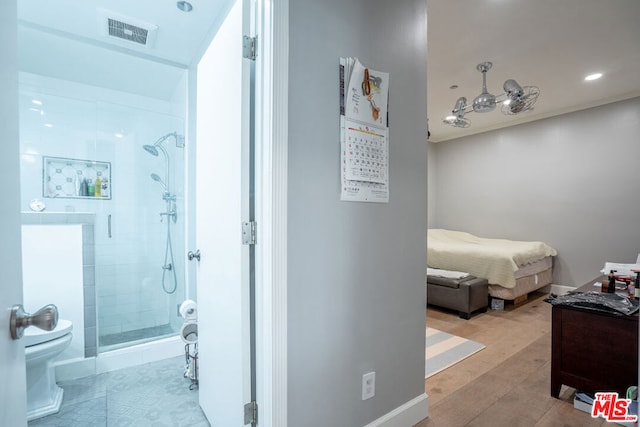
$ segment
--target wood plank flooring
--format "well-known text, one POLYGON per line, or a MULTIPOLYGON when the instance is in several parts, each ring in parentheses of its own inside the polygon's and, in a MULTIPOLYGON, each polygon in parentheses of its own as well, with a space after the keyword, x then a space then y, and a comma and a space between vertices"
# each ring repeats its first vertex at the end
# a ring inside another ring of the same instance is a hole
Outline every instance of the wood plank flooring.
POLYGON ((460 319, 455 313, 429 306, 427 310, 427 326, 483 343, 486 348, 461 362, 425 380, 425 389, 429 399, 429 417, 414 427, 487 427, 516 426, 529 427, 602 426, 610 424, 600 419, 594 419, 587 413, 573 408, 574 389, 563 386, 558 400, 550 396, 551 340, 551 305, 543 301, 547 294, 533 292, 525 303, 517 305, 507 304, 504 311, 491 311, 475 315, 469 320, 460 319))

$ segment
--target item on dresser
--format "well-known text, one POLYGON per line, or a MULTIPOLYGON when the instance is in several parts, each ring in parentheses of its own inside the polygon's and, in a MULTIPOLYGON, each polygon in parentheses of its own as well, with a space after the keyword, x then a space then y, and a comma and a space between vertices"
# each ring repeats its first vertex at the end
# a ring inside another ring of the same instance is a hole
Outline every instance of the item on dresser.
POLYGON ((638 302, 623 295, 615 293, 589 292, 572 292, 561 296, 551 296, 543 300, 553 305, 561 305, 579 308, 589 310, 603 312, 615 315, 631 315, 635 313, 639 310, 638 302))

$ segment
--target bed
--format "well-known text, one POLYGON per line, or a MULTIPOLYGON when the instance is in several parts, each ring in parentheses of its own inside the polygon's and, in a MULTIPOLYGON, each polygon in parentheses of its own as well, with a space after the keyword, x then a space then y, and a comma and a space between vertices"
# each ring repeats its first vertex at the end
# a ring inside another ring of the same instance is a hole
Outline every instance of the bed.
POLYGON ((441 229, 429 229, 427 237, 427 266, 434 268, 467 272, 477 277, 486 278, 489 283, 489 296, 510 300, 526 299, 527 294, 552 283, 553 277, 553 257, 557 255, 556 249, 542 242, 483 238, 465 232, 441 229))

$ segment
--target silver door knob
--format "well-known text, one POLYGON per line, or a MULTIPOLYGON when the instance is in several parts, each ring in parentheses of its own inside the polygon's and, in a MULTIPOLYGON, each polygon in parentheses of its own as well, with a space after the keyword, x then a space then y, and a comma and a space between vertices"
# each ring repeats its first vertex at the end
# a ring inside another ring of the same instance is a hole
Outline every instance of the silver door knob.
POLYGON ((199 249, 195 251, 197 252, 190 251, 187 253, 189 261, 193 260, 195 258, 199 263, 201 255, 200 256, 200 251, 199 249))
POLYGON ((46 305, 33 314, 33 315, 26 312, 21 304, 12 306, 10 320, 10 330, 12 339, 16 340, 22 337, 25 329, 30 326, 34 326, 47 331, 51 331, 56 327, 58 320, 58 310, 56 306, 52 304, 46 305))

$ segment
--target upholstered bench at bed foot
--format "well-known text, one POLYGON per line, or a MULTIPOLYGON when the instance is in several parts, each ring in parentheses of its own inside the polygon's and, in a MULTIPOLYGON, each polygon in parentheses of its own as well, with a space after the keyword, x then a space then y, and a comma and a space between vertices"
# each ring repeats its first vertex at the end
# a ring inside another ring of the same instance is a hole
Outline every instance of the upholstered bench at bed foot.
POLYGON ((469 320, 471 313, 480 310, 486 312, 488 304, 488 281, 483 278, 478 278, 474 276, 470 276, 460 279, 454 279, 437 276, 427 275, 427 303, 437 306, 458 311, 461 318, 469 320))

